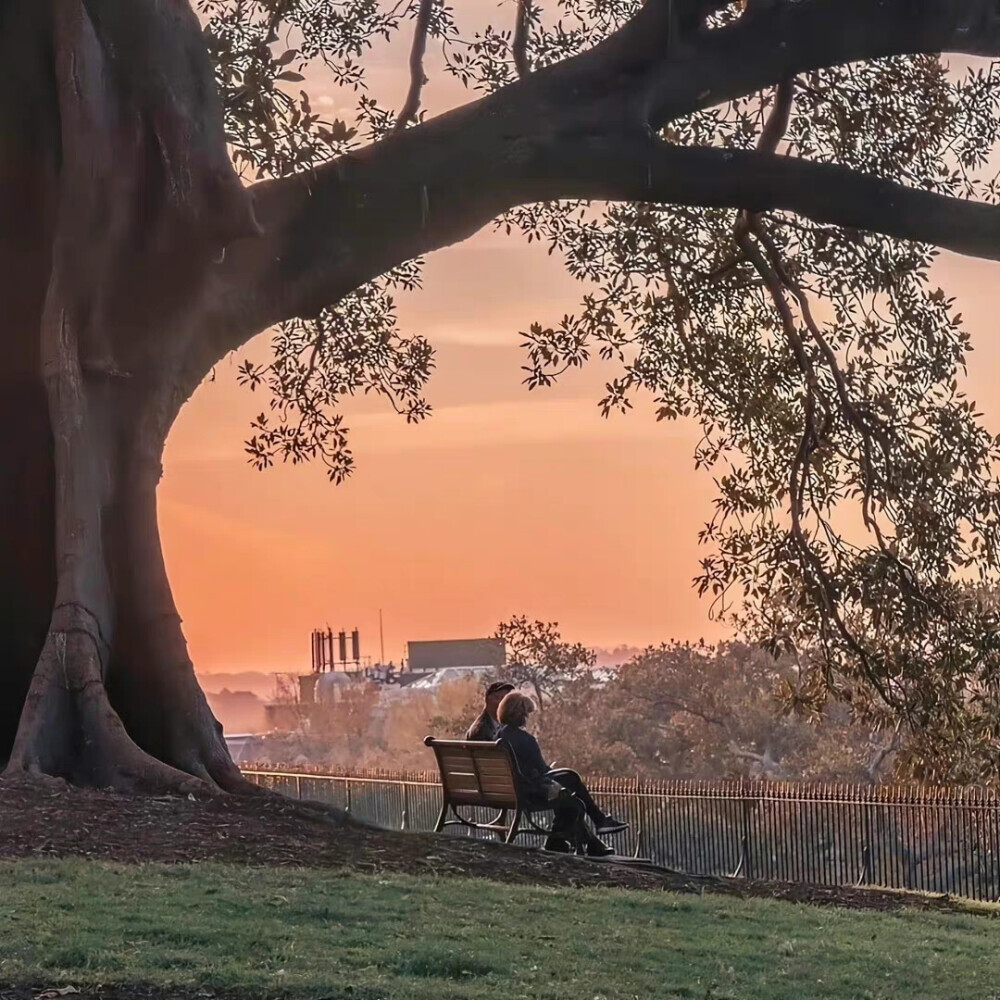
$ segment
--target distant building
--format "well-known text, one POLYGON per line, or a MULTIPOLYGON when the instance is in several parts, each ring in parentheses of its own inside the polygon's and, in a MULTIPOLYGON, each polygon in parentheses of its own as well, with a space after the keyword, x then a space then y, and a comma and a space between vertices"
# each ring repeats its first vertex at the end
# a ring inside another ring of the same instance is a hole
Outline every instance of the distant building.
POLYGON ((334 655, 339 637, 331 631, 314 630, 312 638, 313 660, 311 673, 287 675, 284 696, 264 706, 263 730, 271 733, 308 730, 321 705, 335 703, 355 684, 376 684, 385 698, 405 697, 416 692, 502 668, 507 657, 504 641, 490 638, 407 642, 408 654, 406 662, 362 666, 354 648, 355 660, 335 661, 334 655))
POLYGON ((408 641, 408 669, 412 674, 443 670, 449 668, 492 668, 497 669, 504 665, 506 658, 505 642, 497 639, 469 639, 463 640, 408 641))
POLYGON ((302 726, 305 719, 305 714, 301 705, 296 703, 269 703, 265 708, 266 730, 272 732, 276 731, 283 732, 294 731, 302 726))
POLYGON ((345 673, 330 672, 325 674, 313 675, 319 678, 313 686, 313 701, 317 703, 331 704, 339 701, 344 691, 359 682, 345 673))
POLYGON ((447 667, 427 673, 420 674, 418 679, 410 683, 405 687, 403 691, 434 689, 446 684, 489 673, 495 668, 487 666, 462 666, 460 667, 447 667))
POLYGON ((242 763, 253 759, 252 749, 259 739, 255 734, 226 734, 224 738, 234 763, 242 763))

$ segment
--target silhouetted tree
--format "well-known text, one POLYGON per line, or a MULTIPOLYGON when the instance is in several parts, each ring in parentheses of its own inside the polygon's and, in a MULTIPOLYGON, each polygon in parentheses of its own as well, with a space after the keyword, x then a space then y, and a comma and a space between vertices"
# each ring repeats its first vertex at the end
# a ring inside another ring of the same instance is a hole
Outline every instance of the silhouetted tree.
POLYGON ((541 723, 540 736, 553 755, 591 774, 672 778, 718 778, 740 776, 788 780, 829 780, 875 782, 891 776, 900 742, 895 733, 879 734, 853 720, 848 707, 829 703, 818 716, 792 711, 781 695, 785 686, 799 687, 801 672, 791 659, 776 660, 765 651, 739 642, 716 645, 670 643, 649 648, 599 679, 585 678, 564 688, 541 723))
POLYGON ((595 654, 582 644, 563 641, 556 622, 547 623, 539 620, 530 620, 525 616, 518 616, 499 624, 494 637, 503 641, 506 648, 506 662, 502 672, 503 678, 531 690, 540 712, 544 710, 548 703, 561 687, 580 676, 597 661, 595 654))
POLYGON ((820 634, 839 693, 859 704, 959 716, 969 684, 990 684, 996 671, 995 618, 957 594, 955 573, 971 568, 993 573, 998 557, 997 446, 956 386, 969 345, 949 299, 927 283, 935 246, 990 258, 1000 256, 1000 212, 981 173, 997 133, 999 85, 993 69, 951 75, 934 53, 1000 54, 1000 15, 994 0, 780 0, 732 4, 718 0, 555 0, 548 11, 520 0, 510 29, 461 30, 455 11, 434 0, 383 5, 364 0, 198 0, 202 24, 185 0, 0 0, 0 406, 0 751, 10 772, 44 773, 114 787, 242 786, 193 673, 161 555, 155 504, 163 443, 180 408, 217 362, 263 329, 276 329, 271 363, 244 365, 243 380, 273 394, 247 446, 256 464, 321 457, 336 480, 352 466, 337 402, 350 392, 380 391, 412 420, 428 412, 420 390, 433 362, 429 345, 397 331, 389 290, 419 282, 418 256, 462 239, 494 220, 547 242, 589 286, 580 315, 529 331, 529 385, 543 385, 596 350, 622 364, 604 408, 626 408, 635 389, 650 390, 661 419, 691 414, 706 428, 698 463, 726 463, 701 587, 717 596, 742 587, 748 609, 777 596, 798 607, 801 627, 820 634), (411 84, 397 116, 365 92, 365 53, 412 23, 411 84), (443 48, 447 70, 479 94, 472 102, 425 121, 420 110, 428 40, 443 48), (324 120, 298 86, 307 66, 324 66, 341 97, 359 93, 355 121, 324 120), (864 526, 850 539, 832 529, 831 516, 856 507, 864 526), (920 666, 939 657, 949 668, 931 677, 920 666))

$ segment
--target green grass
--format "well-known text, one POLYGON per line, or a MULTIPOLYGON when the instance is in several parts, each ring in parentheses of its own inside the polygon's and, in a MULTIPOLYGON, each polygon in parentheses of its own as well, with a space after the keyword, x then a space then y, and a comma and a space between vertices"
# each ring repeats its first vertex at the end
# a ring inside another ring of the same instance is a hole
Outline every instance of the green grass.
POLYGON ((569 1000, 621 1000, 684 997, 706 1000, 801 1000, 805 998, 918 998, 984 1000, 1000 993, 1000 922, 985 916, 922 913, 878 914, 796 906, 785 903, 608 890, 549 890, 452 879, 368 876, 315 870, 249 869, 217 865, 124 867, 69 859, 0 864, 0 982, 40 985, 137 982, 247 990, 248 994, 367 1000, 427 1000, 431 998, 569 1000))

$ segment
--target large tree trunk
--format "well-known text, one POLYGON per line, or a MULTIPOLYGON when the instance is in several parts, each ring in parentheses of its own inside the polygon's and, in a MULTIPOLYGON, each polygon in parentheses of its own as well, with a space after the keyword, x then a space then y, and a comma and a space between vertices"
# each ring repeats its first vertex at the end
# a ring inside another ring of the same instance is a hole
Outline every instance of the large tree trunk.
POLYGON ((186 3, 128 3, 105 0, 0 0, 0 490, 0 759, 7 759, 7 772, 58 776, 77 782, 131 789, 237 788, 241 780, 193 673, 166 575, 157 528, 155 495, 164 441, 177 411, 199 379, 190 366, 190 308, 226 243, 255 230, 250 202, 228 163, 212 79, 197 23, 186 3))
POLYGON ((100 373, 86 376, 79 365, 79 347, 59 292, 58 274, 54 275, 42 322, 56 489, 52 538, 57 570, 52 616, 23 709, 7 770, 62 776, 76 782, 124 788, 194 788, 190 775, 212 786, 237 787, 240 779, 195 679, 165 573, 156 521, 155 492, 164 433, 143 419, 140 395, 122 380, 100 373))

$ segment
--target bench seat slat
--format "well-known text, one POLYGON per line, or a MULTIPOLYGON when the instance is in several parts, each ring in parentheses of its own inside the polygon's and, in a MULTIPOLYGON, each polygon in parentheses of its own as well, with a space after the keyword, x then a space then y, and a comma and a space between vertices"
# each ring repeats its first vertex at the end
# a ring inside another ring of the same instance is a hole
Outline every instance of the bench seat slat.
POLYGON ((475 762, 479 769, 480 773, 503 774, 508 775, 511 773, 509 763, 506 759, 500 758, 477 758, 475 762))
POLYGON ((470 775, 449 773, 444 776, 446 786, 450 788, 461 788, 470 790, 480 788, 479 782, 475 775, 470 775))
POLYGON ((450 771, 466 771, 471 773, 475 773, 475 762, 472 755, 443 754, 439 759, 442 769, 450 771))
POLYGON ((468 794, 477 794, 480 790, 480 786, 474 777, 470 779, 460 778, 455 778, 455 776, 448 776, 443 783, 449 794, 454 794, 460 792, 468 794))
POLYGON ((508 788, 514 789, 514 782, 509 774, 480 774, 479 781, 484 788, 488 785, 494 786, 499 785, 508 788))
POLYGON ((516 789, 510 779, 505 777, 496 779, 482 779, 479 786, 483 794, 506 794, 512 797, 516 797, 516 789))
POLYGON ((509 795, 483 795, 478 792, 474 795, 467 795, 460 793, 449 796, 449 801, 457 805, 513 809, 517 807, 516 798, 509 795))

